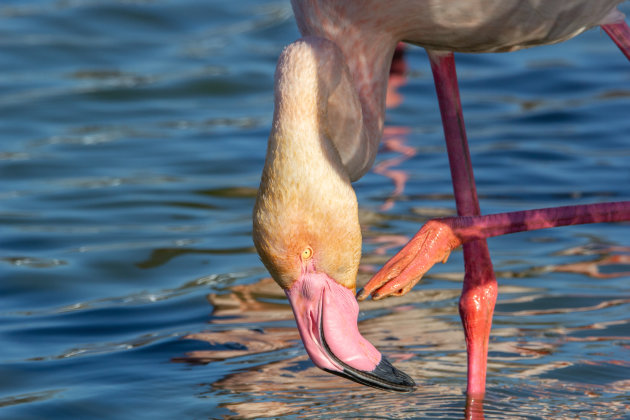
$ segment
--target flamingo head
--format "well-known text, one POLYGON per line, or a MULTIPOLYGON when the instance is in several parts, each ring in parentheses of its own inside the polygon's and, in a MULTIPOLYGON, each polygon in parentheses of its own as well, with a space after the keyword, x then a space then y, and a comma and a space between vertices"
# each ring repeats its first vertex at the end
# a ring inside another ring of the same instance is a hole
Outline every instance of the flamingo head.
POLYGON ((298 41, 282 53, 276 74, 276 105, 265 165, 253 215, 253 239, 262 261, 277 283, 283 288, 292 308, 303 344, 312 361, 320 368, 363 384, 387 390, 410 392, 415 385, 411 378, 394 367, 359 333, 357 323, 359 309, 355 296, 356 277, 361 253, 361 233, 358 218, 357 199, 336 147, 331 140, 328 128, 322 123, 326 110, 321 104, 322 92, 317 53, 311 44, 298 41))

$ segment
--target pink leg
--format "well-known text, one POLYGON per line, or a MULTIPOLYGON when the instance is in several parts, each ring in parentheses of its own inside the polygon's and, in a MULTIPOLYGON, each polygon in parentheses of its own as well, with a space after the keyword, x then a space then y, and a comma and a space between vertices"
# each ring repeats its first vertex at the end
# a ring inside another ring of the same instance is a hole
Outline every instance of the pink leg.
POLYGON ((607 24, 601 26, 604 31, 610 36, 615 43, 621 50, 626 57, 630 60, 630 29, 625 21, 622 21, 617 23, 607 24))
MULTIPOLYGON (((493 312, 497 296, 497 286, 486 242, 482 239, 464 244, 465 275, 462 293, 459 304, 459 308, 466 339, 468 359, 468 373, 467 392, 470 397, 482 398, 485 392, 486 369, 488 344, 493 312)), ((478 216, 480 212, 473 173, 468 148, 455 70, 454 58, 452 53, 445 54, 428 51, 434 78, 445 135, 457 208, 459 216, 478 216)), ((395 278, 400 272, 393 271, 388 274, 386 279, 382 282, 375 276, 358 295, 358 299, 363 300, 374 290, 386 281, 392 279, 385 287, 392 288, 400 294, 406 293, 415 283, 400 285, 395 278)), ((410 254, 402 257, 403 261, 413 260, 414 255, 410 254)), ((375 299, 382 297, 380 288, 374 294, 375 299)))
POLYGON ((363 299, 371 294, 377 300, 392 295, 402 295, 410 290, 435 263, 446 260, 452 250, 463 244, 507 234, 556 227, 581 224, 630 221, 630 201, 625 201, 529 210, 480 216, 462 216, 429 220, 412 239, 393 257, 385 265, 366 285, 359 294, 359 299, 363 299))
MULTIPOLYGON (((471 217, 457 217, 431 220, 434 225, 433 229, 444 227, 452 232, 455 241, 463 244, 471 241, 513 233, 563 226, 597 223, 606 223, 630 221, 630 200, 621 202, 613 202, 550 208, 530 210, 471 217)), ((445 232, 440 235, 451 236, 450 232, 445 232)))
MULTIPOLYGON (((486 368, 489 336, 492 322, 493 312, 497 296, 497 285, 486 241, 478 240, 464 244, 465 275, 462 293, 459 304, 459 309, 464 329, 467 346, 468 360, 468 371, 467 392, 469 396, 482 397, 485 391, 486 368)), ((429 51, 446 141, 457 209, 459 216, 478 216, 480 211, 467 141, 455 69, 454 57, 452 53, 440 54, 429 51)))

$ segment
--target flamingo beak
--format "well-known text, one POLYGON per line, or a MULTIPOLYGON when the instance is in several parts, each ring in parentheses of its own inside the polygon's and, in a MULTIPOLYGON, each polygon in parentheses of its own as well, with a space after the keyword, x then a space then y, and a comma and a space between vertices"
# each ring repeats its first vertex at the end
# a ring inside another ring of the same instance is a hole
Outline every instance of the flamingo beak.
POLYGON ((416 384, 408 375, 394 367, 380 352, 359 333, 357 324, 359 308, 353 292, 322 273, 303 273, 301 277, 285 292, 291 304, 303 344, 312 361, 321 369, 365 385, 389 391, 410 392, 415 388, 416 384))

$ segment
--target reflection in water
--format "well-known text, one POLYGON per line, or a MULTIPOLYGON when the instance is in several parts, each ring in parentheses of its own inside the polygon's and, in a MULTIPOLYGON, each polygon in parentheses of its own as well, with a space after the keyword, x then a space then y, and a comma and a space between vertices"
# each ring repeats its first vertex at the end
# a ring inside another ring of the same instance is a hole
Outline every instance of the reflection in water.
MULTIPOLYGON (((611 335, 610 329, 628 329, 627 321, 594 322, 572 327, 551 324, 538 331, 538 326, 556 313, 578 312, 593 313, 627 302, 615 297, 600 296, 597 304, 591 304, 596 298, 592 297, 577 307, 570 296, 562 297, 550 308, 519 310, 521 304, 536 307, 539 300, 550 299, 537 289, 505 285, 500 287, 501 299, 490 346, 489 371, 489 392, 484 404, 479 400, 467 400, 465 394, 465 352, 462 333, 457 314, 458 289, 417 289, 398 299, 361 302, 360 332, 396 364, 409 373, 419 385, 416 391, 408 395, 385 393, 328 374, 313 366, 302 348, 290 308, 286 302, 282 291, 270 277, 253 284, 233 286, 230 294, 213 294, 207 297, 213 308, 210 324, 221 328, 185 337, 210 343, 211 349, 192 351, 174 361, 201 364, 222 362, 237 365, 244 360, 259 361, 255 366, 230 374, 211 385, 213 390, 226 390, 234 395, 233 402, 224 404, 238 418, 249 418, 294 415, 299 416, 377 418, 397 406, 396 415, 388 414, 386 418, 465 418, 469 419, 550 417, 560 418, 570 412, 599 416, 627 409, 628 403, 619 400, 613 405, 608 398, 605 407, 595 405, 603 394, 625 395, 629 381, 615 376, 615 368, 629 368, 628 360, 584 357, 579 362, 554 358, 555 354, 572 343, 592 342, 605 346, 621 341, 630 342, 630 335, 611 335), (567 369, 581 369, 591 367, 610 375, 611 380, 604 384, 565 382, 558 378, 567 369), (534 400, 531 413, 523 413, 522 408, 510 402, 523 394, 534 400), (502 326, 504 316, 521 318, 520 328, 502 326), (563 405, 553 405, 542 402, 556 401, 551 395, 567 402, 563 405), (455 382, 461 383, 461 388, 451 386, 455 382), (502 385, 495 384, 499 376, 502 385)), ((461 279, 462 273, 434 274, 448 280, 461 279)), ((359 287, 366 282, 370 275, 360 275, 359 287)), ((584 248, 583 253, 593 252, 590 248, 584 248)), ((565 252, 581 253, 574 249, 565 252)))
POLYGON ((554 266, 553 271, 561 272, 576 273, 599 279, 609 279, 630 276, 630 248, 626 247, 610 247, 595 249, 596 250, 581 247, 566 251, 568 252, 563 255, 600 255, 596 260, 570 263, 554 266))
MULTIPOLYGON (((381 152, 394 152, 399 154, 399 156, 381 161, 372 168, 373 172, 390 178, 394 184, 394 191, 381 207, 380 211, 386 211, 392 208, 396 200, 402 193, 409 176, 406 171, 398 169, 394 169, 406 160, 410 159, 416 155, 416 149, 408 145, 406 138, 410 131, 409 127, 398 127, 389 125, 384 127, 382 138, 382 147, 381 152)), ((386 107, 389 109, 396 108, 403 102, 404 98, 398 89, 406 84, 406 64, 404 55, 405 45, 401 42, 396 48, 391 66, 386 95, 386 107)))
POLYGON ((206 341, 214 346, 222 347, 218 350, 206 351, 196 351, 188 353, 184 359, 174 359, 174 361, 183 361, 204 364, 214 361, 269 352, 291 347, 294 341, 300 338, 294 328, 271 328, 264 330, 235 328, 228 331, 214 332, 206 332, 191 334, 184 337, 186 339, 192 339, 202 341, 206 341))
POLYGON ((387 159, 380 162, 373 167, 374 172, 392 179, 394 186, 394 192, 386 200, 379 210, 383 211, 390 210, 393 206, 395 201, 402 193, 408 178, 408 173, 399 169, 392 169, 416 155, 416 150, 406 144, 405 135, 409 134, 409 129, 404 127, 394 127, 388 126, 384 128, 382 144, 383 144, 383 151, 394 152, 399 153, 398 157, 387 159))
MULTIPOLYGON (((313 366, 303 349, 293 322, 292 314, 281 289, 268 277, 255 284, 234 286, 229 294, 208 296, 213 308, 210 324, 221 328, 185 337, 210 343, 212 349, 193 351, 174 360, 193 364, 222 362, 237 366, 245 361, 259 361, 256 365, 230 374, 211 385, 211 389, 228 391, 235 397, 223 406, 234 413, 234 418, 251 418, 295 415, 299 416, 377 418, 387 412, 386 418, 512 418, 561 418, 569 413, 600 416, 627 408, 628 403, 620 400, 611 405, 608 398, 606 407, 595 405, 602 394, 625 395, 630 384, 627 379, 616 378, 604 384, 565 382, 556 378, 566 369, 575 369, 582 365, 611 371, 630 366, 626 360, 592 360, 584 361, 554 360, 554 353, 574 342, 596 342, 604 346, 620 340, 630 340, 628 336, 585 336, 584 332, 616 327, 627 328, 627 321, 583 325, 578 328, 547 326, 539 335, 533 330, 550 315, 545 311, 498 312, 490 349, 489 372, 489 393, 483 406, 480 400, 465 400, 465 355, 462 332, 457 315, 458 288, 452 290, 434 289, 415 290, 399 299, 362 302, 360 329, 363 335, 416 380, 419 386, 415 392, 405 395, 377 391, 326 373, 313 366), (522 319, 521 328, 503 327, 501 318, 507 315, 522 319), (523 397, 534 399, 529 413, 523 413, 522 408, 510 401, 523 397), (551 395, 565 401, 564 405, 549 405, 551 395), (501 386, 492 379, 501 376, 501 386), (397 407, 395 414, 391 414, 391 407, 397 407), (459 381, 461 388, 451 386, 459 381)), ((526 296, 530 306, 542 297, 537 290, 520 286, 501 286, 501 296, 526 296)), ((610 300, 603 297, 601 305, 570 308, 574 311, 600 311, 610 300)), ((520 304, 520 297, 500 301, 502 308, 520 304)), ((368 276, 360 276, 361 286, 368 276)))
POLYGON ((51 399, 61 393, 64 389, 54 389, 52 390, 42 391, 16 395, 4 398, 0 398, 0 408, 7 407, 14 405, 30 403, 43 401, 51 399))
MULTIPOLYGON (((419 385, 416 391, 407 395, 385 393, 333 376, 314 367, 303 350, 293 319, 292 313, 282 291, 271 278, 264 278, 257 283, 233 286, 229 294, 210 294, 208 299, 213 308, 210 331, 188 335, 184 338, 208 342, 212 348, 193 351, 172 360, 194 364, 226 363, 237 367, 247 360, 248 366, 211 384, 212 391, 228 391, 233 398, 222 406, 235 414, 230 418, 250 418, 288 416, 391 418, 462 418, 473 419, 496 418, 564 418, 572 413, 588 417, 623 412, 628 409, 628 401, 607 397, 602 404, 602 395, 626 395, 630 383, 618 370, 630 368, 630 364, 625 358, 591 357, 587 354, 576 359, 558 359, 555 355, 567 352, 572 343, 594 343, 599 346, 610 346, 620 342, 630 342, 628 334, 614 335, 614 329, 627 331, 628 321, 624 319, 601 322, 588 321, 571 326, 553 323, 555 314, 572 313, 594 313, 625 304, 629 301, 612 295, 582 299, 563 295, 549 304, 550 297, 534 287, 505 285, 500 286, 500 300, 490 345, 488 394, 485 401, 467 399, 464 392, 466 371, 464 341, 457 313, 458 286, 452 289, 416 289, 397 299, 360 302, 360 329, 362 334, 394 362, 411 375, 419 385), (574 369, 599 369, 599 375, 608 378, 599 384, 562 381, 563 372, 574 369), (516 401, 524 399, 532 401, 527 414, 516 401), (509 326, 502 325, 504 316, 511 319, 509 326), (398 407, 393 415, 391 407, 398 407)), ((611 260, 628 249, 587 246, 569 249, 561 253, 591 258, 594 253, 601 256, 594 262, 574 262, 574 266, 611 260)), ((438 273, 431 277, 460 283, 463 273, 438 273)), ((525 271, 539 273, 565 269, 562 265, 555 267, 531 268, 525 271)), ((359 275, 358 286, 365 284, 371 273, 359 275)), ((505 278, 522 278, 524 273, 505 273, 505 278)), ((376 258, 375 254, 367 254, 366 259, 376 258)))
POLYGON ((247 247, 233 248, 202 249, 180 248, 159 248, 153 249, 149 258, 136 264, 137 267, 146 269, 158 267, 167 263, 174 258, 184 255, 197 254, 220 255, 247 254, 251 254, 255 252, 255 249, 252 245, 247 247))
MULTIPOLYGON (((293 322, 290 307, 284 303, 284 294, 269 277, 256 284, 235 287, 230 295, 212 295, 208 297, 214 308, 211 322, 223 325, 271 325, 284 324, 290 319, 292 325, 287 327, 270 327, 250 329, 234 328, 217 333, 197 334, 186 337, 209 342, 218 349, 191 352, 176 361, 205 363, 267 352, 276 352, 272 362, 230 375, 212 385, 215 389, 223 389, 243 395, 243 401, 225 406, 236 413, 235 418, 298 414, 307 407, 310 415, 328 415, 354 412, 356 401, 361 400, 362 412, 385 413, 389 405, 394 404, 398 394, 385 394, 329 374, 313 366, 304 352, 293 322), (325 405, 311 406, 316 400, 326 401, 325 405)), ((462 333, 426 308, 417 308, 412 302, 454 300, 458 291, 436 290, 423 295, 414 292, 404 300, 385 302, 364 302, 360 309, 371 317, 360 323, 362 334, 388 355, 391 360, 418 378, 442 377, 458 370, 460 375, 464 374, 460 367, 466 355, 456 350, 462 339, 462 333), (440 363, 430 358, 418 363, 419 351, 425 346, 447 350, 449 354, 440 363), (418 319, 424 320, 419 327, 418 319)), ((461 391, 451 391, 454 395, 461 396, 461 391)), ((432 384, 430 392, 438 392, 432 384)), ((440 394, 446 395, 446 389, 441 389, 440 394)))
POLYGON ((484 416, 483 399, 480 399, 471 397, 467 397, 466 402, 465 415, 465 419, 474 420, 480 420, 485 418, 484 416))

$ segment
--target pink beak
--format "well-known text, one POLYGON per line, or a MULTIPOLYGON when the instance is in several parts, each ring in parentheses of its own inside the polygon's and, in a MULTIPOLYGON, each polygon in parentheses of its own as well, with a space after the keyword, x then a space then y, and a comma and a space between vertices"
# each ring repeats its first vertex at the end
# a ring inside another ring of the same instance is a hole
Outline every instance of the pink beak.
POLYGON ((304 346, 312 361, 322 369, 365 385, 381 389, 402 392, 411 392, 416 384, 408 375, 392 366, 373 345, 360 335, 357 324, 359 308, 353 292, 333 280, 325 274, 306 272, 285 292, 291 304, 304 346))

